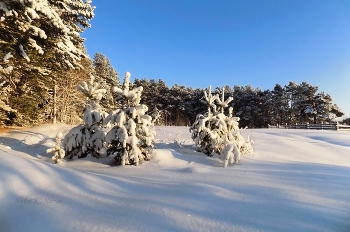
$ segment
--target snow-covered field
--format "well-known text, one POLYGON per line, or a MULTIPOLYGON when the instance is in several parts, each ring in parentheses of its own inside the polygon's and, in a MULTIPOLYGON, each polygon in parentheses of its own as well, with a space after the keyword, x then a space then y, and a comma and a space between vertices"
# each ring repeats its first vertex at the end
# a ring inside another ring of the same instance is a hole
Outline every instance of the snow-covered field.
POLYGON ((157 143, 153 160, 139 166, 109 167, 107 157, 99 160, 90 158, 52 164, 51 155, 45 155, 46 149, 55 145, 55 134, 59 131, 67 132, 70 127, 58 124, 0 134, 0 231, 141 231, 350 231, 350 132, 342 131, 319 131, 272 129, 246 130, 242 131, 243 136, 252 135, 255 145, 254 155, 243 156, 240 164, 223 168, 223 162, 217 157, 209 157, 193 150, 188 127, 156 127, 157 143))

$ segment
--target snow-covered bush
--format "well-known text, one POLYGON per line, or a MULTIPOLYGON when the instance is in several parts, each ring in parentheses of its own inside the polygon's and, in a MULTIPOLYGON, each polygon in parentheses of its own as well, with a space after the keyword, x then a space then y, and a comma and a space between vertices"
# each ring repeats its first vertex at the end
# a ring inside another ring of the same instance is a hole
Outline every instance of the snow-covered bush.
POLYGON ((130 73, 126 71, 124 82, 122 88, 114 87, 113 90, 118 95, 116 101, 122 102, 123 107, 109 114, 104 121, 104 125, 112 124, 115 126, 106 134, 106 140, 107 154, 115 156, 113 164, 118 165, 123 165, 132 164, 137 165, 141 162, 150 160, 151 156, 151 151, 154 145, 155 139, 155 133, 152 121, 152 117, 146 114, 149 108, 145 105, 140 103, 143 87, 141 86, 130 89, 130 73))
POLYGON ((79 158, 83 158, 90 154, 95 157, 99 158, 103 152, 105 147, 104 143, 105 139, 105 133, 102 127, 103 121, 108 114, 101 109, 99 103, 103 95, 107 91, 104 89, 98 89, 99 85, 94 82, 94 78, 92 75, 91 78, 90 83, 83 82, 77 86, 77 89, 81 91, 87 98, 87 103, 84 109, 84 114, 83 116, 84 124, 79 125, 70 130, 66 136, 65 136, 63 144, 66 155, 65 157, 71 159, 76 156, 79 158))
POLYGON ((47 149, 46 153, 48 154, 50 153, 54 153, 54 157, 53 155, 52 160, 56 163, 58 162, 59 158, 64 158, 65 154, 64 150, 62 149, 61 148, 61 140, 63 137, 63 136, 62 132, 58 132, 56 136, 56 142, 55 147, 47 149))
POLYGON ((239 149, 236 144, 232 143, 225 143, 224 147, 221 152, 220 154, 221 158, 224 162, 224 167, 227 167, 228 163, 233 164, 235 161, 236 165, 239 161, 241 157, 241 153, 239 149))
POLYGON ((224 87, 222 90, 222 96, 220 100, 219 95, 212 95, 211 90, 209 86, 208 91, 204 90, 204 99, 200 101, 208 105, 208 113, 204 115, 202 114, 198 114, 194 123, 190 128, 190 132, 192 133, 192 138, 195 142, 196 149, 212 157, 214 153, 220 155, 222 160, 225 160, 224 166, 226 167, 228 162, 233 163, 234 159, 237 164, 241 155, 248 154, 253 152, 253 141, 248 137, 246 142, 240 133, 239 122, 240 118, 232 115, 233 111, 232 107, 229 108, 228 116, 224 115, 224 110, 233 99, 231 96, 226 101, 224 98, 224 87))

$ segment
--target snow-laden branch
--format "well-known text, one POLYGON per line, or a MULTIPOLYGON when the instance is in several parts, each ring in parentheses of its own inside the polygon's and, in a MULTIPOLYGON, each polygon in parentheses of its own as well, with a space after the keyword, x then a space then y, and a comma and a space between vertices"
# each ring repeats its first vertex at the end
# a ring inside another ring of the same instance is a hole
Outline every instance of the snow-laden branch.
POLYGON ((200 101, 208 106, 208 116, 210 119, 211 115, 211 107, 212 107, 215 114, 216 110, 216 105, 214 103, 216 99, 217 101, 218 97, 219 96, 215 95, 213 96, 211 92, 211 86, 209 86, 208 91, 207 93, 205 89, 204 92, 204 99, 206 100, 202 100, 200 101))
POLYGON ((221 113, 224 113, 224 108, 228 107, 228 105, 233 99, 233 97, 230 97, 226 100, 224 100, 224 95, 225 87, 223 87, 222 90, 222 96, 221 100, 217 94, 217 96, 216 100, 218 105, 221 110, 221 113))
POLYGON ((12 46, 12 50, 18 50, 22 57, 30 63, 30 57, 25 53, 33 49, 42 55, 47 51, 54 51, 57 56, 57 63, 66 67, 73 68, 80 67, 79 62, 82 57, 87 57, 82 45, 83 40, 79 35, 85 28, 90 27, 89 21, 94 17, 94 7, 91 6, 91 1, 76 0, 72 1, 24 0, 8 0, 6 1, 0 1, 0 19, 2 31, 5 33, 15 35, 16 40, 9 36, 1 39, 3 43, 12 46), (45 40, 45 47, 43 44, 45 40))

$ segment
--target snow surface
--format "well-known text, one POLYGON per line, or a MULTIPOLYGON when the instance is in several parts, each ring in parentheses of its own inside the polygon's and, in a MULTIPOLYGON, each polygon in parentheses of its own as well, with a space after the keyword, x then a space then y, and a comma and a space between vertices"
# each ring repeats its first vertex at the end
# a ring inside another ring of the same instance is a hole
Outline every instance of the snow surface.
POLYGON ((64 160, 55 165, 51 159, 52 154, 46 154, 47 149, 55 146, 55 135, 60 131, 67 133, 71 127, 59 124, 23 130, 15 130, 0 135, 0 231, 172 231, 350 231, 350 132, 342 131, 324 131, 273 129, 242 130, 243 137, 252 136, 256 153, 242 157, 240 163, 223 168, 223 162, 217 157, 210 157, 194 151, 188 127, 156 127, 157 142, 152 161, 137 166, 125 166, 111 167, 107 165, 109 158, 96 159, 90 157, 68 161, 64 160))

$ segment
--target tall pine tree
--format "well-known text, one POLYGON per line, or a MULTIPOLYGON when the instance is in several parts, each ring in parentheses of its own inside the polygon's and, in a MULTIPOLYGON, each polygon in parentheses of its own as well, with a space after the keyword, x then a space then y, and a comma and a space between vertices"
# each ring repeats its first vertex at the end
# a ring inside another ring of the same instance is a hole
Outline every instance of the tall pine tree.
POLYGON ((96 53, 93 59, 93 63, 95 74, 96 80, 100 85, 103 88, 107 91, 100 103, 103 108, 108 112, 110 112, 114 110, 117 106, 112 92, 112 87, 115 86, 120 86, 120 82, 119 79, 118 74, 115 70, 111 65, 110 60, 104 55, 100 53, 96 53))
POLYGON ((30 124, 43 122, 46 118, 41 116, 47 112, 47 102, 50 97, 48 91, 53 88, 53 81, 59 81, 61 76, 62 70, 79 67, 79 62, 83 57, 87 57, 83 44, 84 39, 80 38, 80 33, 90 26, 88 22, 93 16, 93 8, 90 1, 74 0, 57 1, 51 0, 37 1, 39 0, 25 1, 8 0, 0 3, 0 56, 10 53, 13 57, 5 66, 5 68, 12 67, 11 75, 3 76, 4 81, 2 89, 7 88, 8 103, 13 111, 4 112, 8 115, 9 123, 25 124, 25 121, 30 124))

